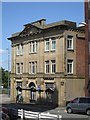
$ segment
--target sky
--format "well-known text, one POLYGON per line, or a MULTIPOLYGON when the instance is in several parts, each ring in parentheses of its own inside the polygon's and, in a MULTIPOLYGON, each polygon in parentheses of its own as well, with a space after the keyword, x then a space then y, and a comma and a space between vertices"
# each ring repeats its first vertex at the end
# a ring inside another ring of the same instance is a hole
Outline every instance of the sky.
POLYGON ((4 69, 8 69, 8 59, 10 63, 10 69, 11 67, 11 42, 6 38, 12 37, 10 36, 14 33, 19 32, 23 30, 25 24, 33 22, 43 18, 47 20, 46 21, 47 24, 55 22, 62 20, 68 20, 73 21, 77 23, 77 26, 80 22, 84 21, 84 2, 2 2, 2 6, 0 3, 0 10, 2 7, 2 13, 1 18, 2 16, 2 21, 0 21, 0 25, 2 25, 2 37, 0 41, 0 54, 2 58, 2 61, 0 58, 0 64, 4 69), (10 58, 8 58, 8 52, 7 48, 9 48, 10 54, 10 58), (1 45, 2 43, 2 47, 1 45))

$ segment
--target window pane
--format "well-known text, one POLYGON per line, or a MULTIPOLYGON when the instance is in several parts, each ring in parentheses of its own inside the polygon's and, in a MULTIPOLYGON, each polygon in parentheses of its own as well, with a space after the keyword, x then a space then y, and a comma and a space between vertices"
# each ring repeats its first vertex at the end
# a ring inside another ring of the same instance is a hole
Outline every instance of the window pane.
POLYGON ((36 74, 37 70, 37 61, 33 62, 30 62, 29 65, 29 73, 32 74, 36 74))
POLYGON ((71 73, 69 74, 73 73, 73 60, 67 60, 67 73, 71 73))
POLYGON ((23 73, 23 63, 21 63, 21 73, 23 73))
POLYGON ((33 44, 35 44, 34 48, 35 46, 35 52, 37 52, 37 41, 33 44))
POLYGON ((35 73, 35 65, 33 61, 32 64, 32 73, 35 73))
POLYGON ((49 46, 50 46, 49 40, 46 40, 45 43, 45 50, 48 51, 49 50, 49 46))
POLYGON ((17 63, 16 68, 16 72, 19 73, 20 73, 20 65, 21 64, 17 63))
POLYGON ((52 50, 55 50, 56 48, 56 40, 52 40, 52 50))
POLYGON ((30 42, 30 54, 32 51, 32 44, 30 42))
POLYGON ((31 61, 29 64, 29 73, 31 73, 31 61))
POLYGON ((49 73, 49 61, 46 61, 45 64, 45 73, 49 73))
POLYGON ((69 36, 68 34, 67 41, 67 48, 69 49, 73 49, 73 36, 69 36))
POLYGON ((80 98, 80 103, 86 103, 86 101, 87 103, 86 98, 80 98))
POLYGON ((37 41, 33 42, 31 42, 30 45, 30 52, 32 53, 37 52, 37 41))
POLYGON ((21 54, 20 53, 20 46, 18 44, 17 49, 17 55, 21 54))
POLYGON ((87 103, 90 103, 90 98, 87 98, 87 103))
POLYGON ((23 44, 21 44, 21 55, 23 55, 23 44))
POLYGON ((35 51, 35 43, 33 41, 32 45, 33 43, 33 48, 32 49, 34 53, 35 51))
POLYGON ((52 60, 51 63, 51 73, 55 73, 56 71, 56 65, 55 60, 52 60))

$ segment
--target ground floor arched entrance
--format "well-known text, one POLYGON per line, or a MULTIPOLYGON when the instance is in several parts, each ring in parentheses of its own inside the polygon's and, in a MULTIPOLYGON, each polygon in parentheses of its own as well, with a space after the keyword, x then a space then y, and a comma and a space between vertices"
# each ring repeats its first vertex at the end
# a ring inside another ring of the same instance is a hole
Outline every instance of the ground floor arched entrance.
POLYGON ((36 101, 36 87, 34 83, 32 82, 31 81, 29 85, 30 91, 30 102, 32 102, 36 101))

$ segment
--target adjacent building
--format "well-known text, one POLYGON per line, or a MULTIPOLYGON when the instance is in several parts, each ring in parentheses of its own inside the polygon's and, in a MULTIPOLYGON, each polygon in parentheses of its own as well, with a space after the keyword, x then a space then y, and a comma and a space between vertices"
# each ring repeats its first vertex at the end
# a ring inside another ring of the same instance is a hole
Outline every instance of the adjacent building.
POLYGON ((90 0, 85 0, 85 42, 86 40, 85 44, 86 48, 85 46, 85 87, 86 91, 85 94, 86 96, 90 96, 90 0))
POLYGON ((49 24, 46 24, 46 20, 42 19, 37 21, 24 25, 24 29, 21 32, 13 34, 10 38, 7 38, 11 41, 12 49, 12 59, 11 74, 10 78, 11 82, 11 98, 14 102, 18 93, 17 87, 19 86, 23 89, 21 93, 23 97, 25 103, 29 103, 33 101, 37 103, 48 103, 48 102, 61 106, 65 106, 66 102, 78 96, 85 96, 85 31, 83 27, 77 27, 75 22, 64 20, 57 22, 49 24))

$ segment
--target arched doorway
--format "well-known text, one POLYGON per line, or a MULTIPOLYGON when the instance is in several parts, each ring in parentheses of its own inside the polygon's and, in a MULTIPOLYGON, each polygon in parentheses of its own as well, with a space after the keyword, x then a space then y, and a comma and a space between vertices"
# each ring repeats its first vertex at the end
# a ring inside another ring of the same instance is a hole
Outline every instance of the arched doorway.
POLYGON ((48 88, 45 90, 47 99, 48 102, 52 102, 53 96, 53 92, 55 91, 51 88, 48 88))
POLYGON ((36 101, 36 87, 34 83, 32 81, 29 85, 30 91, 30 102, 36 101))

